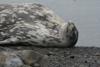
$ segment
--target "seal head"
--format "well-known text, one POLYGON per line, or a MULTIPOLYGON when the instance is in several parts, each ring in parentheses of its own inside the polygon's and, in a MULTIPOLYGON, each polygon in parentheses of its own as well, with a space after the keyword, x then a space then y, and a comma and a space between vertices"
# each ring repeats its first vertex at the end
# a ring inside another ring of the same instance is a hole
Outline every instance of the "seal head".
POLYGON ((79 34, 78 35, 78 31, 75 25, 72 21, 68 21, 67 23, 62 24, 60 31, 60 34, 63 41, 64 39, 63 43, 65 43, 65 46, 70 47, 72 47, 77 43, 79 34))

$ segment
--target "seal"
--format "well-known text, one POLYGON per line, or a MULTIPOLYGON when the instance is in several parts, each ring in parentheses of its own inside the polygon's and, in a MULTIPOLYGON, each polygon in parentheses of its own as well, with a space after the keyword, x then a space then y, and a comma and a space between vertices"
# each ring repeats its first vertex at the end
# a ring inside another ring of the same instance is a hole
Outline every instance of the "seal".
POLYGON ((30 4, 26 3, 22 3, 20 4, 0 4, 0 45, 9 45, 7 44, 12 45, 28 45, 39 46, 48 47, 52 46, 51 47, 55 46, 60 47, 64 46, 65 47, 70 47, 74 46, 77 42, 78 38, 78 31, 75 25, 72 21, 69 21, 66 23, 59 18, 56 14, 47 8, 40 4, 36 3, 30 4))

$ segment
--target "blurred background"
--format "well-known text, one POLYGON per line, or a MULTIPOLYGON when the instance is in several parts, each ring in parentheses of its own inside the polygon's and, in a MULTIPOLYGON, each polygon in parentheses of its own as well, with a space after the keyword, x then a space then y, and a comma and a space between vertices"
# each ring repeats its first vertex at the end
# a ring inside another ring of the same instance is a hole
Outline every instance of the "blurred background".
POLYGON ((42 4, 57 14, 63 21, 67 22, 68 20, 72 20, 75 24, 79 31, 79 39, 76 45, 77 46, 91 46, 100 47, 100 0, 0 0, 0 3, 38 3, 42 4))

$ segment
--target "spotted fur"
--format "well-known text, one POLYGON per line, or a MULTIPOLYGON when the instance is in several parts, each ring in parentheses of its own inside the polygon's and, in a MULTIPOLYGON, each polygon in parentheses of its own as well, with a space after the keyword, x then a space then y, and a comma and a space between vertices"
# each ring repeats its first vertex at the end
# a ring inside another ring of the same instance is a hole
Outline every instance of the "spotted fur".
POLYGON ((0 4, 0 45, 9 44, 13 44, 13 45, 18 43, 20 45, 19 43, 23 43, 21 44, 26 45, 45 46, 65 46, 70 47, 75 45, 78 39, 78 31, 75 26, 73 22, 69 21, 68 23, 65 23, 56 15, 52 11, 40 4, 35 3, 31 4, 23 3, 25 4, 0 4))

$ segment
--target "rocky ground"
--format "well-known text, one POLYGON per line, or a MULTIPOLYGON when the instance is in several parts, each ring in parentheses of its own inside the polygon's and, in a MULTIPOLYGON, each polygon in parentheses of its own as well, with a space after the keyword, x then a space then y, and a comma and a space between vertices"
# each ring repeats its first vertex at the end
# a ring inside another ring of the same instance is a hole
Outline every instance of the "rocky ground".
POLYGON ((3 48, 10 48, 14 51, 18 50, 16 51, 23 50, 33 50, 39 53, 44 56, 48 56, 48 60, 47 58, 49 65, 49 67, 100 67, 100 48, 96 47, 81 47, 77 46, 72 48, 45 48, 35 47, 35 48, 31 46, 8 46, 3 48))

